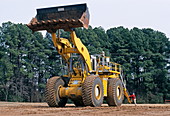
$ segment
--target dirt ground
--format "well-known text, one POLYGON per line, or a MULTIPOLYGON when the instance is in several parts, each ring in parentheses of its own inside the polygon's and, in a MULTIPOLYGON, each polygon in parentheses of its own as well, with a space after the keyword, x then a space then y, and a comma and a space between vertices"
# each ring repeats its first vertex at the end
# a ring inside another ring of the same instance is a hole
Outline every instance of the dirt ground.
POLYGON ((9 102, 0 102, 0 116, 170 116, 170 104, 137 104, 136 108, 134 104, 124 104, 120 107, 109 107, 105 104, 101 106, 103 107, 76 107, 72 104, 65 105, 67 106, 63 108, 54 108, 48 107, 46 103, 27 103, 9 102))

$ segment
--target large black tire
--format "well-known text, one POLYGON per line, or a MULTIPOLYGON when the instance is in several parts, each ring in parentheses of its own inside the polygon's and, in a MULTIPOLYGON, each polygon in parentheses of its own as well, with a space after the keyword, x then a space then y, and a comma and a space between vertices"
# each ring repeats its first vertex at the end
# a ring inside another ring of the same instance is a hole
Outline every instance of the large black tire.
POLYGON ((123 87, 121 80, 118 78, 110 78, 112 79, 108 79, 107 95, 106 102, 107 102, 109 106, 121 106, 122 103, 124 98, 123 87))
POLYGON ((45 97, 47 104, 51 107, 63 107, 65 106, 67 102, 67 98, 60 98, 59 93, 60 86, 61 87, 65 85, 65 84, 61 77, 59 77, 55 76, 55 77, 50 78, 48 81, 46 86, 45 97))
POLYGON ((86 78, 83 84, 82 85, 82 94, 83 102, 85 106, 89 106, 98 107, 102 105, 103 101, 103 85, 101 80, 98 76, 94 75, 91 75, 87 77, 86 78))

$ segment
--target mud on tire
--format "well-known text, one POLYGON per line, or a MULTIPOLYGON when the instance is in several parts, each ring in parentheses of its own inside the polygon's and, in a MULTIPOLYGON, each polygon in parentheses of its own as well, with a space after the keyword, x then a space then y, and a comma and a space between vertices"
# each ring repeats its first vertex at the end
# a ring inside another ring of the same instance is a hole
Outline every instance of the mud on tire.
POLYGON ((63 107, 65 106, 67 102, 67 98, 60 98, 59 95, 59 88, 63 86, 64 86, 65 83, 64 82, 61 77, 59 77, 55 76, 55 77, 50 78, 47 83, 45 93, 45 97, 47 104, 51 107, 63 107))

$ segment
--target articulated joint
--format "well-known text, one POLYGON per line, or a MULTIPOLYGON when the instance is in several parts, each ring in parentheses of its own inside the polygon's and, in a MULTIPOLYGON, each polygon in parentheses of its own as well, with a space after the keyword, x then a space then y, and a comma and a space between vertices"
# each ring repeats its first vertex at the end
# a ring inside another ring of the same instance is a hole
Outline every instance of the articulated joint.
POLYGON ((78 98, 82 96, 82 87, 61 87, 59 91, 59 95, 61 99, 62 98, 64 97, 73 99, 78 98))

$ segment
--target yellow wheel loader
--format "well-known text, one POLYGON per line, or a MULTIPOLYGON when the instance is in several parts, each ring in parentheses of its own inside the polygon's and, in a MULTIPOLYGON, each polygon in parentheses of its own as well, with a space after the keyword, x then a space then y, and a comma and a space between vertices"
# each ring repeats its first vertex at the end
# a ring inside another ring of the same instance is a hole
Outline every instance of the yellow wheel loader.
POLYGON ((77 5, 72 5, 46 8, 37 9, 37 13, 36 17, 31 20, 27 25, 33 32, 43 30, 47 30, 47 32, 51 33, 53 43, 56 49, 65 61, 68 68, 66 75, 58 76, 53 77, 48 80, 46 87, 45 96, 47 104, 51 107, 64 107, 66 104, 68 99, 72 100, 76 106, 92 106, 94 107, 102 105, 104 98, 109 106, 121 106, 125 95, 130 103, 129 96, 123 80, 121 65, 116 63, 110 62, 110 58, 105 56, 104 52, 100 54, 92 55, 90 56, 88 50, 81 41, 75 34, 74 28, 83 27, 87 29, 89 24, 89 12, 86 4, 75 4, 77 5), (70 32, 70 39, 61 38, 59 32, 57 37, 56 31, 62 29, 70 32))

